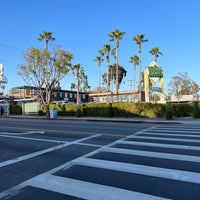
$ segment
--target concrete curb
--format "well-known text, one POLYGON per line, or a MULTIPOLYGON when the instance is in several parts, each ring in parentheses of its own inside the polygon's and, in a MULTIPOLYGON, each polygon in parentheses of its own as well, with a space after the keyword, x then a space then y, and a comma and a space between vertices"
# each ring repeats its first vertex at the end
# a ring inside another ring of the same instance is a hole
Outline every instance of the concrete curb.
POLYGON ((19 119, 24 119, 41 120, 52 120, 73 121, 80 121, 97 122, 104 122, 121 123, 132 123, 149 124, 181 124, 184 122, 178 121, 167 121, 156 119, 137 119, 129 118, 131 119, 119 118, 93 118, 75 117, 66 117, 50 118, 35 116, 37 117, 31 116, 9 116, 5 117, 2 118, 6 118, 19 119))

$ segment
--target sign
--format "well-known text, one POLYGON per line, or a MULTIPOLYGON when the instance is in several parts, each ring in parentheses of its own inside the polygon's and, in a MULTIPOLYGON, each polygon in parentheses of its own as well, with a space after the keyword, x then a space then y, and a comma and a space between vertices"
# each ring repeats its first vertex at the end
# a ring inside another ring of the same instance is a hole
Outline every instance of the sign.
POLYGON ((150 91, 157 92, 162 92, 162 88, 158 87, 150 87, 150 91))

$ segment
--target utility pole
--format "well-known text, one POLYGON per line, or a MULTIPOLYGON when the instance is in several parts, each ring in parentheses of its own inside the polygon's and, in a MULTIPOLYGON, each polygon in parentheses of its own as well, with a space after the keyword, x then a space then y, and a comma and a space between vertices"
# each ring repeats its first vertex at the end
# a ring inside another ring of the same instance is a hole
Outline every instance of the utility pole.
MULTIPOLYGON (((130 103, 132 100, 131 98, 132 94, 131 96, 132 92, 133 80, 127 80, 129 81, 130 91, 131 91, 130 98, 130 103)), ((134 96, 134 98, 135 98, 135 97, 134 96)))

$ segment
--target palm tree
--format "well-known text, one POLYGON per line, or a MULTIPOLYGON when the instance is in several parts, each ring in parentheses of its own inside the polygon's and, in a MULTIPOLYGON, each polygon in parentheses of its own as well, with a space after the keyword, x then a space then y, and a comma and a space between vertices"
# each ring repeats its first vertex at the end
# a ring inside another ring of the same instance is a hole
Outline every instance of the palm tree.
POLYGON ((140 102, 141 100, 141 52, 142 48, 141 50, 142 45, 141 44, 145 42, 149 42, 147 41, 149 40, 145 39, 144 40, 145 34, 137 34, 134 38, 133 36, 133 41, 136 42, 136 43, 138 47, 139 64, 139 83, 140 97, 140 102))
POLYGON ((134 102, 135 100, 135 90, 136 76, 136 68, 138 64, 139 66, 139 57, 136 55, 130 57, 130 61, 129 62, 134 64, 134 102))
POLYGON ((163 53, 159 51, 159 47, 155 47, 153 48, 149 51, 153 56, 154 54, 154 61, 156 62, 158 57, 159 57, 160 54, 162 57, 163 53))
POLYGON ((74 66, 73 64, 72 70, 76 71, 75 72, 75 74, 77 82, 77 100, 76 101, 78 105, 80 102, 79 94, 80 92, 80 82, 79 75, 81 68, 80 64, 75 64, 74 66))
POLYGON ((117 100, 118 102, 118 93, 119 83, 118 76, 119 78, 118 73, 118 56, 119 42, 123 37, 125 33, 126 32, 120 32, 119 29, 115 29, 115 30, 107 35, 110 37, 110 41, 113 42, 111 41, 115 41, 115 45, 116 49, 115 53, 116 67, 116 86, 117 100))
POLYGON ((105 44, 104 43, 103 48, 102 50, 99 50, 99 52, 103 57, 105 53, 106 57, 107 69, 106 81, 106 85, 107 97, 107 101, 108 103, 108 98, 109 84, 110 86, 109 81, 109 63, 111 50, 111 46, 109 44, 105 44))
MULTIPOLYGON (((45 46, 44 50, 47 51, 48 51, 48 45, 49 41, 52 41, 56 39, 52 37, 52 32, 44 31, 40 34, 39 33, 38 40, 40 41, 44 40, 45 42, 45 46)), ((50 115, 49 110, 49 106, 50 105, 46 104, 46 114, 48 118, 50 115)), ((47 72, 48 72, 48 68, 47 64, 44 66, 43 65, 43 70, 47 72)), ((47 93, 49 92, 46 92, 46 99, 51 98, 47 96, 47 93)), ((46 84, 46 91, 47 91, 49 90, 49 86, 48 88, 46 84)), ((44 61, 47 63, 47 59, 44 61)))
POLYGON ((55 40, 54 36, 53 38, 52 36, 52 32, 43 31, 43 33, 39 34, 38 40, 40 41, 45 40, 45 49, 47 52, 48 48, 48 42, 51 41, 55 40))
MULTIPOLYGON (((114 80, 116 83, 116 70, 117 68, 116 64, 112 64, 114 65, 109 65, 109 81, 114 80)), ((119 86, 120 86, 124 77, 126 76, 127 72, 123 66, 119 65, 118 66, 118 76, 119 86)))
MULTIPOLYGON (((103 56, 95 56, 97 57, 93 60, 98 63, 98 73, 99 87, 99 97, 100 95, 101 82, 101 78, 100 75, 101 77, 100 67, 101 63, 105 60, 101 57, 103 56)), ((100 102, 100 99, 99 100, 100 102)))

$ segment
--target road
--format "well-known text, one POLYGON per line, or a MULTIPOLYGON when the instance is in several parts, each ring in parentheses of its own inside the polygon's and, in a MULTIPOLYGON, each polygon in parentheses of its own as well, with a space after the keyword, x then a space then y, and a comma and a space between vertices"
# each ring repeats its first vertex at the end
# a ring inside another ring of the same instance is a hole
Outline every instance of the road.
POLYGON ((200 125, 182 124, 156 124, 96 122, 61 120, 56 120, 6 119, 0 118, 0 198, 12 200, 32 199, 42 200, 46 199, 50 200, 57 199, 61 200, 88 199, 95 200, 106 199, 111 200, 124 199, 128 200, 146 199, 150 200, 163 199, 175 199, 179 200, 190 199, 200 199, 200 170, 199 166, 200 158, 200 125))

